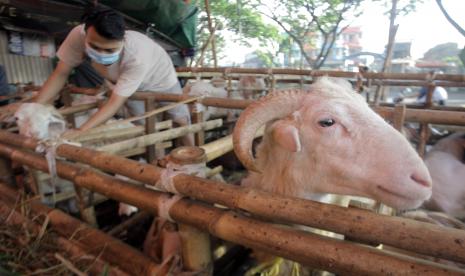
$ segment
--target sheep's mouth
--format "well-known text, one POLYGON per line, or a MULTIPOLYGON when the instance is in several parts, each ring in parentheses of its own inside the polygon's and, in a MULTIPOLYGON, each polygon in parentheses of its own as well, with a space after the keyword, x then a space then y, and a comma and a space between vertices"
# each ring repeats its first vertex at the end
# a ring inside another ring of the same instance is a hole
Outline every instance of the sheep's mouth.
POLYGON ((406 196, 392 191, 385 188, 381 186, 377 186, 377 188, 383 192, 391 195, 397 197, 407 200, 415 200, 411 198, 406 196))

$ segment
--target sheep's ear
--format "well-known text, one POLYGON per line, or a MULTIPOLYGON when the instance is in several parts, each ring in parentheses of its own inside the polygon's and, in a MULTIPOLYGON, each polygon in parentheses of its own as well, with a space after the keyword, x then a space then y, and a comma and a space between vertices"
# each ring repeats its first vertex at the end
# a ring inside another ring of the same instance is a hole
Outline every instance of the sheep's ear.
POLYGON ((283 121, 279 121, 274 124, 272 132, 274 141, 283 148, 291 152, 299 152, 301 149, 301 144, 299 136, 299 132, 297 128, 293 125, 289 123, 283 121))

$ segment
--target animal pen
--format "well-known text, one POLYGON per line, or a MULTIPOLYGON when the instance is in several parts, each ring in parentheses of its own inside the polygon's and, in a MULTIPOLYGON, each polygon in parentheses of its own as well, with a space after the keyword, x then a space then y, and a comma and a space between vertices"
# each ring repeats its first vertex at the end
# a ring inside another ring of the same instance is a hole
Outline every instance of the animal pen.
MULTIPOLYGON (((213 98, 150 92, 138 92, 131 98, 144 102, 148 114, 145 125, 122 128, 113 127, 122 122, 111 123, 87 132, 75 139, 80 145, 58 142, 54 145, 57 177, 72 182, 74 189, 70 192, 55 195, 55 202, 76 198, 80 219, 42 203, 47 196, 39 191, 40 179, 21 187, 15 186, 22 165, 34 170, 49 172, 49 165, 43 153, 34 151, 45 142, 4 130, 0 130, 0 216, 3 224, 23 229, 35 242, 45 238, 49 230, 54 233, 50 238, 57 244, 55 256, 59 265, 78 275, 105 273, 109 275, 169 275, 169 262, 174 262, 168 242, 159 261, 147 256, 137 249, 116 238, 117 234, 126 231, 152 215, 168 221, 161 231, 166 238, 175 231, 180 233, 182 271, 210 275, 217 272, 237 255, 235 244, 254 249, 294 261, 311 268, 327 271, 340 275, 464 275, 465 270, 431 261, 431 257, 465 265, 465 231, 391 215, 379 204, 369 210, 353 201, 350 208, 308 200, 282 196, 206 178, 221 171, 221 167, 207 169, 205 164, 233 150, 232 136, 228 135, 206 143, 205 132, 223 126, 221 118, 204 122, 201 110, 192 114, 192 126, 175 128, 170 121, 156 122, 154 116, 168 108, 156 109, 155 101, 193 103, 230 109, 244 109, 257 100, 213 98), (129 204, 141 210, 126 221, 109 229, 99 229, 94 206, 110 199, 129 204), (156 159, 156 150, 173 147, 172 139, 194 132, 197 147, 180 147, 172 150, 167 160, 177 165, 175 171, 156 159), (344 239, 326 237, 291 225, 305 226, 325 230, 344 235, 344 239), (402 250, 402 254, 381 250, 379 244, 402 250), (142 163, 127 157, 145 155, 148 163, 142 163), (229 244, 222 253, 218 254, 219 239, 229 244), (100 140, 110 140, 107 144, 94 146, 100 140), (30 195, 24 195, 24 190, 31 191, 30 195)), ((417 148, 420 155, 424 154, 429 134, 428 125, 465 126, 465 108, 432 106, 432 94, 436 85, 447 87, 465 87, 465 75, 364 73, 279 69, 211 68, 177 68, 178 76, 183 79, 222 77, 226 80, 228 92, 234 91, 234 82, 242 75, 257 75, 267 79, 269 91, 288 85, 299 88, 324 75, 351 80, 357 90, 370 86, 428 86, 427 102, 425 106, 391 105, 379 102, 377 95, 371 104, 375 111, 400 131, 405 122, 420 123, 420 133, 417 148)), ((60 112, 72 123, 74 114, 96 107, 98 103, 70 106, 70 100, 60 112)), ((226 130, 233 128, 231 124, 226 126, 226 130)))

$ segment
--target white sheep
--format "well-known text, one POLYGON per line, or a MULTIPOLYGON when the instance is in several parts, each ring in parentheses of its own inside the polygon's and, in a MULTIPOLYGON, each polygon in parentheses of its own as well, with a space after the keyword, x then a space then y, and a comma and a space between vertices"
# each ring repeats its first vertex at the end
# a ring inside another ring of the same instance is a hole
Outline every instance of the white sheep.
POLYGON ((63 117, 54 107, 40 104, 38 103, 23 103, 14 114, 18 125, 20 134, 41 140, 45 139, 56 138, 66 130, 66 124, 63 117))
POLYGON ((465 218, 465 165, 463 161, 465 149, 465 132, 456 133, 440 140, 434 146, 425 156, 425 162, 431 175, 433 182, 433 193, 431 199, 425 203, 425 207, 431 210, 440 211, 457 218, 461 219, 465 218))
POLYGON ((405 138, 371 109, 360 95, 355 92, 348 82, 324 77, 309 87, 309 91, 293 90, 277 92, 267 95, 248 107, 241 115, 234 130, 233 138, 236 155, 251 172, 242 184, 283 195, 318 200, 326 193, 362 196, 373 198, 395 208, 402 209, 416 208, 431 196, 431 178, 425 165, 418 155, 405 138), (252 155, 252 142, 255 133, 262 125, 266 125, 265 135, 257 150, 257 160, 252 155))
MULTIPOLYGON (((221 98, 228 98, 228 94, 225 83, 224 79, 220 78, 212 78, 210 82, 199 80, 193 83, 189 83, 184 87, 183 92, 184 94, 194 96, 203 96, 221 98)), ((231 110, 224 108, 220 108, 211 106, 205 107, 198 103, 195 107, 198 111, 203 111, 203 119, 206 120, 213 118, 223 117, 226 116, 230 117, 234 114, 231 110)))
MULTIPOLYGON (((58 138, 66 129, 66 123, 62 115, 52 106, 44 105, 37 103, 23 103, 18 109, 15 114, 19 131, 22 135, 40 140, 53 140, 58 138)), ((54 150, 47 150, 45 154, 51 176, 46 182, 43 176, 44 174, 36 170, 29 170, 31 174, 35 178, 42 178, 42 181, 38 183, 38 190, 39 194, 43 195, 43 201, 51 205, 55 205, 55 191, 65 192, 69 192, 74 189, 72 183, 70 182, 56 177, 55 155, 54 150), (49 201, 45 196, 49 194, 53 194, 53 201, 49 201)), ((77 212, 76 204, 74 200, 67 201, 67 207, 70 212, 77 212)))
POLYGON ((243 99, 251 99, 258 98, 264 95, 264 92, 266 92, 266 85, 263 77, 259 77, 250 75, 245 75, 247 76, 242 76, 239 78, 238 89, 239 93, 243 99))

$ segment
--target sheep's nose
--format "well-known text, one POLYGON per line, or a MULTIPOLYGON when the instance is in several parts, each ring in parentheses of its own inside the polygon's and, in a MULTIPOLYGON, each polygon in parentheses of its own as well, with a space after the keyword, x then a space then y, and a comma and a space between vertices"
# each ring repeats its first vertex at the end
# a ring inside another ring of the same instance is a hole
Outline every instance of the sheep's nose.
POLYGON ((432 182, 430 178, 431 177, 425 177, 424 175, 416 173, 413 173, 410 177, 412 180, 420 185, 428 188, 432 187, 432 182))

